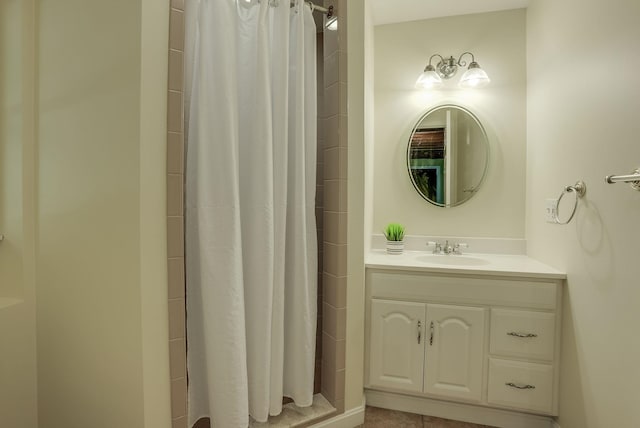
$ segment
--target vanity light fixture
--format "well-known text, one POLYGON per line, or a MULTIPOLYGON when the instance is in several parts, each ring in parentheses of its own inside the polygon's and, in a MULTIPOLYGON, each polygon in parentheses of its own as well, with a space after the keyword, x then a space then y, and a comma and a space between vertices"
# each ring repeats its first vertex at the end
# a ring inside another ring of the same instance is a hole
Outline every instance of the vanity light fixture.
POLYGON ((419 77, 416 82, 416 88, 425 89, 434 89, 443 85, 442 79, 449 79, 455 75, 459 66, 464 67, 468 64, 461 59, 466 55, 471 55, 471 61, 466 72, 464 73, 459 82, 459 86, 463 88, 480 88, 489 84, 490 80, 487 74, 479 65, 475 60, 474 55, 470 52, 464 52, 457 60, 452 56, 445 58, 438 54, 434 54, 429 58, 429 62, 419 77), (435 67, 431 64, 434 57, 438 57, 441 59, 435 67))

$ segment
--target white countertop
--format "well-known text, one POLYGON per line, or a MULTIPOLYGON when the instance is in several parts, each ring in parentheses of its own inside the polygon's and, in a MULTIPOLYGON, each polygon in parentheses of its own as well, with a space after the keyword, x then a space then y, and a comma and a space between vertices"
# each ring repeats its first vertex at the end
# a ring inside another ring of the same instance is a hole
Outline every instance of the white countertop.
POLYGON ((365 256, 365 264, 367 268, 415 271, 454 274, 488 275, 497 276, 522 276, 530 278, 565 279, 567 274, 557 270, 525 255, 515 255, 466 253, 462 255, 435 255, 427 251, 407 251, 399 255, 388 255, 385 250, 372 250, 365 256))

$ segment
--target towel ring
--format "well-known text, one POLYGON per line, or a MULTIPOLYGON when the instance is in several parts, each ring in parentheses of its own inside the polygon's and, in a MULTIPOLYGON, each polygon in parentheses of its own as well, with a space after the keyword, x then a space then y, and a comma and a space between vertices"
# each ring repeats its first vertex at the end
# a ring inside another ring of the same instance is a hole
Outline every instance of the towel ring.
POLYGON ((555 223, 562 225, 568 224, 573 218, 576 212, 578 204, 578 200, 584 196, 586 192, 586 185, 581 179, 572 186, 566 186, 561 193, 558 198, 556 205, 556 209, 554 213, 554 219, 555 223), (563 197, 567 193, 575 193, 575 201, 573 209, 568 219, 563 223, 559 218, 559 209, 560 203, 563 197))

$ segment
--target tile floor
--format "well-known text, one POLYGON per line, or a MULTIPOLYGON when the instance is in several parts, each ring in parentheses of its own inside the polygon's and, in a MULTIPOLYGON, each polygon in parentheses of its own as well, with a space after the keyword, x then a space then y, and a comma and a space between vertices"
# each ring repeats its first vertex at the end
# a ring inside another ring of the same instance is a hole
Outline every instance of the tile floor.
POLYGON ((397 411, 367 406, 365 413, 365 422, 362 428, 490 428, 488 426, 449 420, 429 416, 425 416, 397 411))

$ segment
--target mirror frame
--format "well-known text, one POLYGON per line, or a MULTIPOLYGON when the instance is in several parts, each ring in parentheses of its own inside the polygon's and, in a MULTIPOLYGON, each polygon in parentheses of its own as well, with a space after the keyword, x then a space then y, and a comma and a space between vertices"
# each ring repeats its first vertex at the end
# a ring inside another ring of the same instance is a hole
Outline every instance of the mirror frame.
POLYGON ((406 160, 407 171, 412 184, 417 193, 426 201, 435 206, 445 208, 449 208, 462 205, 470 200, 478 191, 484 182, 486 178, 490 162, 491 146, 489 138, 484 127, 476 115, 467 108, 460 105, 449 103, 437 105, 431 108, 421 115, 414 126, 409 136, 409 140, 407 145, 406 160), (426 197, 419 189, 415 181, 411 171, 410 158, 411 145, 413 136, 421 123, 428 115, 444 108, 454 108, 462 111, 470 116, 479 127, 485 139, 486 160, 481 177, 474 190, 469 197, 454 204, 441 204, 426 197))

